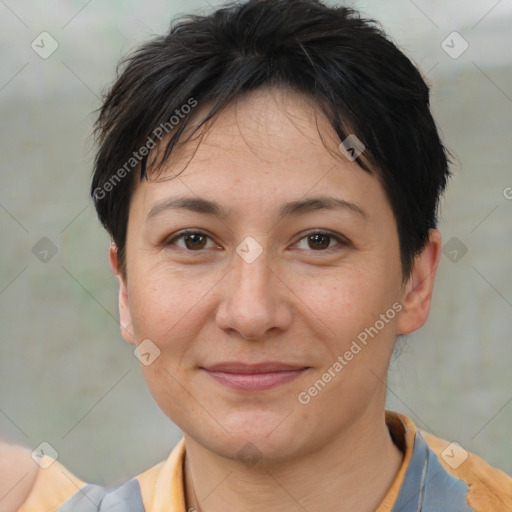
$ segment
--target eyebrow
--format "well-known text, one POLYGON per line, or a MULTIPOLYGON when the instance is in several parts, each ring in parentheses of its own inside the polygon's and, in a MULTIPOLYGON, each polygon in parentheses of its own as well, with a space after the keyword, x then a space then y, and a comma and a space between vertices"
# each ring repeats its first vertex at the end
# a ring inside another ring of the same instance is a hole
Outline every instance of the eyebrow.
MULTIPOLYGON (((302 215, 309 212, 321 210, 346 210, 352 212, 365 219, 369 216, 360 206, 355 203, 331 196, 316 196, 286 203, 279 209, 279 219, 281 220, 286 217, 302 215)), ((198 213, 210 215, 223 219, 229 216, 227 212, 219 203, 202 198, 182 196, 182 197, 170 198, 153 206, 147 216, 146 221, 168 210, 186 210, 198 213)))

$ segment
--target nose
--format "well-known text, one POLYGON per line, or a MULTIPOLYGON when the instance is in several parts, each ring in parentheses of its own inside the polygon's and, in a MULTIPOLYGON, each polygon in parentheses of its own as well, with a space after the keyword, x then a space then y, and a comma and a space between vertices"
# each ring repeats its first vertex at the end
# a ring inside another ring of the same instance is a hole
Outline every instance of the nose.
POLYGON ((278 276, 278 271, 269 266, 269 259, 264 251, 256 260, 249 263, 237 254, 233 256, 232 269, 222 281, 222 298, 216 313, 216 323, 222 330, 236 332, 245 339, 252 340, 261 340, 272 331, 285 331, 290 325, 292 318, 292 306, 289 300, 291 292, 278 276))

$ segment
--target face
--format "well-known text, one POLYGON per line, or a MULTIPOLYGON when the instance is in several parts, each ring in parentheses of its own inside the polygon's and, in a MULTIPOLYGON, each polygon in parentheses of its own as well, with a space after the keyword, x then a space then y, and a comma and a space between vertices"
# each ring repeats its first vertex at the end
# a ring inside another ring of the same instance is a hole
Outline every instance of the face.
MULTIPOLYGON (((163 411, 189 436, 213 452, 232 458, 250 441, 265 458, 283 460, 309 452, 359 426, 364 419, 381 417, 384 409, 386 373, 397 333, 411 331, 423 323, 430 298, 431 287, 419 306, 420 273, 403 285, 397 230, 393 213, 379 180, 340 154, 334 155, 324 145, 336 152, 338 143, 327 122, 297 93, 275 90, 258 90, 221 113, 190 161, 190 146, 181 149, 186 158, 174 159, 156 179, 137 184, 130 206, 126 252, 126 279, 120 278, 120 313, 124 337, 134 345, 146 340, 152 362, 141 366, 149 389, 163 411)), ((435 251, 427 259, 430 272, 437 261, 435 251)), ((119 271, 114 247, 110 254, 114 270, 119 271)))

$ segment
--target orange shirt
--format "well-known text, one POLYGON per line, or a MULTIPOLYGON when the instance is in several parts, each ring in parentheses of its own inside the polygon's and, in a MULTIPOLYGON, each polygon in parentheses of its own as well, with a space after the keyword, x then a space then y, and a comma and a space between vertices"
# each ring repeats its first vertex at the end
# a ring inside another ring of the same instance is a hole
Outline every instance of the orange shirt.
MULTIPOLYGON (((418 430, 410 419, 397 413, 386 411, 386 421, 394 442, 404 453, 402 465, 394 481, 376 512, 512 512, 512 479, 503 472, 490 466, 477 456, 467 452, 456 443, 449 443, 418 430)), ((87 484, 76 478, 57 462, 47 458, 42 465, 48 469, 40 469, 33 490, 19 512, 90 512, 100 510, 112 512, 186 512, 183 467, 185 444, 183 438, 176 446, 166 460, 139 475, 114 491, 87 484)))

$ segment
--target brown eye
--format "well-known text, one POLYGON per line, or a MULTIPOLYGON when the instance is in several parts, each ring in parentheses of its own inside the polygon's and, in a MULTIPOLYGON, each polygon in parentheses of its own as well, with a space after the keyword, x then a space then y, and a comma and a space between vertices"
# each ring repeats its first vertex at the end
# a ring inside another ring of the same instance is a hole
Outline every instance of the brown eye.
POLYGON ((341 248, 347 244, 342 237, 326 232, 314 232, 306 235, 296 244, 297 248, 318 252, 327 252, 332 249, 341 248))
POLYGON ((188 232, 183 232, 179 234, 170 240, 165 244, 170 245, 174 245, 180 248, 185 250, 198 252, 206 248, 210 248, 214 246, 213 242, 209 236, 201 232, 190 231, 188 232), (208 247, 208 242, 210 244, 208 247))
POLYGON ((185 246, 190 250, 203 249, 206 244, 207 237, 203 235, 199 234, 194 234, 190 235, 185 235, 184 238, 185 246))
POLYGON ((331 236, 324 234, 314 234, 309 236, 308 237, 309 247, 315 250, 320 249, 326 249, 330 246, 331 236))

